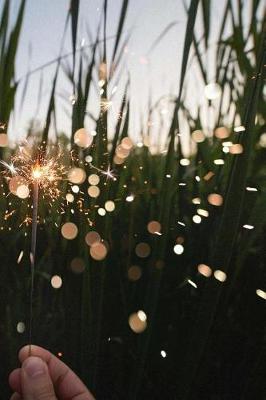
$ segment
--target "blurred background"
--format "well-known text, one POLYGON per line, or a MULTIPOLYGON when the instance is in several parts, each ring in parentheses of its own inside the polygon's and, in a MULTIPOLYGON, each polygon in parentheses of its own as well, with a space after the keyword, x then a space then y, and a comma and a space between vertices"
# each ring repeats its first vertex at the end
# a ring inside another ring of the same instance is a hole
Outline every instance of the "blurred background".
POLYGON ((0 0, 0 256, 0 291, 1 399, 7 399, 10 394, 7 382, 8 373, 17 366, 17 353, 20 347, 29 342, 31 273, 30 262, 34 191, 32 177, 27 173, 35 166, 36 156, 54 178, 40 183, 38 205, 37 249, 34 281, 32 341, 48 348, 76 371, 98 399, 259 399, 265 399, 265 324, 266 274, 265 270, 266 110, 265 67, 266 63, 265 4, 264 0, 191 0, 187 1, 165 0, 68 1, 0 0))

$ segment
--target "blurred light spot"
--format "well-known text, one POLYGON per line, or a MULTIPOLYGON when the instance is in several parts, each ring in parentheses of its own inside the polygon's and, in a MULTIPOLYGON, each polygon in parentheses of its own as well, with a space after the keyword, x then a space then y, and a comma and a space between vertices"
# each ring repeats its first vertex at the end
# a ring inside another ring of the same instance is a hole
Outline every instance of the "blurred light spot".
POLYGON ((61 232, 62 236, 66 239, 71 240, 75 239, 78 233, 78 229, 76 225, 75 224, 71 222, 66 222, 61 228, 61 232))
POLYGON ((72 183, 76 184, 80 184, 84 182, 86 178, 86 174, 84 170, 82 168, 74 167, 75 168, 71 168, 68 173, 68 180, 72 183))
POLYGON ((57 289, 61 288, 62 284, 62 278, 58 275, 54 275, 51 279, 51 284, 54 289, 57 289))
POLYGON ((199 197, 195 197, 197 198, 193 198, 192 201, 193 204, 198 205, 202 202, 201 201, 199 197))
POLYGON ((87 148, 92 144, 93 140, 93 139, 92 135, 83 128, 77 130, 74 135, 74 143, 78 146, 82 148, 87 148))
POLYGON ((91 231, 87 233, 85 237, 85 241, 88 246, 93 246, 95 244, 100 242, 101 241, 101 237, 98 232, 94 231, 91 231))
POLYGON ((89 184, 94 186, 99 184, 100 180, 100 177, 96 174, 91 174, 90 176, 89 174, 88 180, 89 184))
POLYGON ((137 314, 140 320, 144 322, 145 321, 147 321, 147 317, 144 311, 140 310, 137 312, 137 314))
POLYGON ((95 198, 97 198, 100 194, 100 190, 98 186, 90 186, 88 189, 88 193, 90 197, 95 198))
POLYGON ((222 159, 215 159, 214 162, 215 165, 224 165, 224 160, 222 159))
POLYGON ((203 209, 197 209, 197 213, 202 216, 207 217, 209 216, 209 212, 207 210, 203 209))
POLYGON ((234 132, 236 132, 236 133, 245 131, 245 127, 241 125, 239 126, 234 127, 234 132))
POLYGON ((107 249, 105 245, 106 244, 101 243, 97 243, 90 247, 90 254, 93 259, 98 261, 102 260, 106 257, 107 253, 107 249))
POLYGON ((106 210, 103 208, 99 208, 98 210, 98 214, 101 216, 105 216, 106 214, 106 210))
POLYGON ((243 153, 243 146, 240 144, 232 144, 234 145, 230 146, 229 151, 231 154, 239 154, 243 153))
POLYGON ((21 334, 25 332, 25 323, 23 322, 18 322, 17 325, 16 330, 17 328, 17 332, 21 334))
POLYGON ((209 181, 215 174, 211 171, 210 171, 202 178, 206 181, 209 181))
POLYGON ((220 194, 214 193, 208 195, 208 201, 211 205, 216 206, 221 206, 223 203, 223 198, 220 194))
POLYGON ((257 289, 256 292, 257 295, 265 300, 266 300, 266 292, 260 289, 257 289))
POLYGON ((210 277, 212 273, 212 269, 207 265, 203 264, 199 264, 198 267, 198 272, 202 275, 206 277, 210 277))
POLYGON ((131 281, 136 281, 140 279, 142 274, 142 271, 140 267, 138 266, 131 266, 128 270, 128 279, 131 281))
POLYGON ((133 142, 132 141, 129 137, 126 137, 122 139, 121 144, 121 145, 124 149, 131 150, 133 146, 133 142))
POLYGON ((162 349, 160 353, 162 358, 166 358, 167 357, 167 353, 163 350, 162 349))
POLYGON ((263 133, 260 137, 259 144, 262 148, 266 148, 266 133, 263 133))
POLYGON ((4 133, 1 133, 0 136, 0 147, 7 147, 8 145, 8 135, 4 133))
POLYGON ((135 249, 136 255, 141 258, 145 258, 149 256, 151 252, 151 248, 150 248, 149 244, 145 243, 146 242, 141 242, 139 243, 138 243, 135 249))
POLYGON ((16 196, 22 199, 27 199, 25 198, 29 197, 30 191, 27 185, 22 185, 18 186, 16 194, 18 195, 16 196))
POLYGON ((73 258, 70 264, 70 268, 73 273, 78 274, 82 273, 85 269, 85 263, 83 259, 79 257, 73 258))
POLYGON ((115 209, 115 203, 113 201, 109 200, 105 202, 105 207, 106 211, 111 212, 113 212, 115 209))
POLYGON ((129 195, 126 197, 126 201, 129 202, 133 202, 134 198, 134 195, 129 195))
POLYGON ((74 198, 73 194, 69 193, 67 193, 66 196, 66 200, 70 203, 74 202, 74 198))
POLYGON ((252 225, 246 224, 242 226, 244 227, 243 228, 250 230, 254 229, 254 226, 252 225))
POLYGON ((86 162, 90 163, 94 160, 93 159, 91 155, 87 155, 85 158, 85 160, 86 162))
POLYGON ((79 191, 79 186, 75 185, 74 184, 71 188, 71 189, 73 192, 74 193, 78 193, 79 191))
POLYGON ((196 143, 200 143, 204 141, 205 140, 205 136, 201 130, 196 130, 192 132, 192 138, 196 143))
POLYGON ((141 333, 145 330, 147 326, 147 322, 146 320, 144 321, 139 318, 138 313, 134 313, 130 315, 129 318, 128 322, 130 327, 133 332, 137 333, 141 333))
POLYGON ((188 279, 188 283, 195 288, 197 288, 197 286, 192 280, 188 279))
POLYGON ((147 226, 147 229, 149 233, 154 234, 159 233, 161 230, 161 224, 157 221, 150 221, 147 226))
POLYGON ((228 129, 225 127, 219 127, 215 129, 214 134, 217 138, 221 139, 225 139, 225 138, 229 137, 230 134, 228 129))
POLYGON ((215 279, 216 279, 221 282, 224 282, 226 279, 227 278, 226 273, 220 270, 216 270, 215 272, 214 270, 214 275, 215 279))
POLYGON ((174 251, 177 255, 181 255, 184 251, 184 248, 182 244, 176 244, 174 247, 174 251))
POLYGON ((259 190, 257 188, 251 187, 246 187, 246 190, 249 191, 257 192, 259 190))
POLYGON ((184 158, 180 160, 180 165, 182 166, 186 166, 190 165, 190 160, 186 158, 184 158))
POLYGON ((198 215, 194 215, 192 218, 193 222, 197 224, 201 223, 202 220, 200 216, 198 215))

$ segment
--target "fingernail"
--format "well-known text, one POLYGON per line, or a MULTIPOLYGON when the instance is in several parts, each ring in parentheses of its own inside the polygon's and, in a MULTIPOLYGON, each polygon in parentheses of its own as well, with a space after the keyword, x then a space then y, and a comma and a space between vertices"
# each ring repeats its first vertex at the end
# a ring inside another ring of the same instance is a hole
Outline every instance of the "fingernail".
POLYGON ((45 364, 42 359, 41 359, 37 357, 30 357, 23 363, 22 367, 23 369, 30 378, 35 377, 41 375, 45 373, 45 364))

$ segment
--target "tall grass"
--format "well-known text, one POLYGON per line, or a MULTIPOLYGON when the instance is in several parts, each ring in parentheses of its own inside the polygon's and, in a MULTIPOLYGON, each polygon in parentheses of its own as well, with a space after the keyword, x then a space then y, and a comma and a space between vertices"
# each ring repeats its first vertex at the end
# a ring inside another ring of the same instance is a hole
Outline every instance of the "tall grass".
MULTIPOLYGON (((187 9, 187 19, 178 95, 175 99, 169 132, 166 140, 167 152, 153 154, 147 146, 135 147, 123 167, 114 163, 115 148, 128 135, 131 112, 130 83, 126 86, 120 107, 120 114, 112 140, 108 127, 108 112, 101 108, 95 122, 96 137, 91 149, 81 152, 74 143, 74 132, 86 124, 91 90, 99 73, 105 81, 98 99, 100 103, 108 100, 108 86, 117 80, 123 58, 123 49, 129 38, 124 32, 129 1, 122 2, 113 50, 108 60, 106 50, 107 42, 106 29, 109 1, 105 0, 98 28, 90 48, 89 58, 83 51, 76 52, 79 23, 79 1, 72 1, 65 28, 70 24, 73 50, 71 66, 65 66, 61 47, 51 91, 45 125, 41 137, 49 143, 52 116, 56 116, 56 93, 59 73, 63 70, 73 89, 71 138, 65 144, 60 136, 57 140, 79 153, 80 165, 90 174, 92 169, 85 161, 85 156, 91 154, 96 167, 106 169, 109 164, 116 170, 117 180, 100 183, 101 194, 97 201, 85 196, 85 206, 91 208, 96 204, 103 205, 107 199, 115 199, 116 211, 102 219, 95 210, 90 216, 94 227, 109 244, 108 258, 101 262, 91 259, 83 237, 91 228, 85 219, 69 212, 64 216, 48 211, 46 204, 41 204, 42 213, 47 214, 47 223, 39 228, 39 241, 35 307, 34 315, 36 341, 64 354, 64 359, 79 372, 98 398, 119 399, 165 398, 196 399, 204 392, 204 398, 231 398, 259 398, 264 379, 254 376, 264 364, 258 356, 263 342, 262 304, 254 291, 265 284, 262 257, 265 246, 260 238, 265 228, 265 217, 262 210, 265 191, 265 150, 259 143, 265 128, 265 94, 263 90, 265 79, 265 16, 261 1, 252 2, 249 30, 243 26, 244 3, 227 1, 219 22, 219 35, 215 50, 215 78, 221 89, 220 101, 217 106, 211 101, 198 105, 197 115, 189 109, 189 91, 186 84, 191 63, 196 63, 203 85, 208 84, 209 73, 205 57, 210 48, 211 12, 211 2, 191 0, 187 9), (206 129, 203 110, 208 113, 214 110, 214 124, 203 142, 191 145, 190 166, 180 165, 184 150, 177 134, 187 125, 191 134, 196 129, 206 129), (224 154, 222 141, 213 134, 215 128, 226 125, 231 135, 225 140, 242 144, 244 151, 241 155, 224 154), (139 336, 128 328, 128 315, 142 308, 148 316, 147 330, 139 336), (59 226, 68 218, 72 218, 79 227, 79 237, 71 243, 62 238, 54 223, 59 226), (213 278, 207 279, 198 273, 197 267, 200 262, 227 273, 227 281, 222 283, 213 278), (83 258, 86 268, 81 276, 74 276, 68 267, 75 255, 83 258), (148 243, 153 251, 148 258, 138 258, 134 250, 139 242, 148 243), (62 274, 64 285, 56 294, 49 284, 49 279, 54 273, 62 274), (136 264, 140 266, 143 276, 136 282, 129 281, 127 275, 129 267, 136 264), (152 220, 160 221, 162 228, 162 236, 148 234, 147 223, 152 220), (223 195, 223 207, 211 206, 207 200, 208 195, 215 192, 223 195), (202 217, 202 224, 195 224, 192 219, 199 207, 209 212, 209 218, 202 217), (237 354, 240 366, 229 364, 239 337, 244 341, 237 354), (172 251, 177 239, 184 241, 185 254, 177 255, 172 251), (195 25, 201 17, 204 35, 199 37, 195 25), (234 127, 241 124, 246 130, 241 133, 234 132, 234 127), (237 383, 242 376, 249 377, 243 387, 237 383), (247 192, 246 186, 259 187, 258 192, 247 192), (252 232, 242 228, 247 223, 256 227, 252 232), (222 166, 214 164, 215 159, 223 159, 226 163, 222 166), (134 202, 125 201, 128 194, 135 194, 134 202), (160 357, 161 349, 167 352, 166 360, 160 357), (201 198, 200 206, 193 203, 194 198, 201 198), (254 337, 255 345, 251 344, 247 337, 254 337), (228 371, 233 375, 234 383, 227 375, 228 371), (231 337, 233 345, 227 342, 227 337, 231 337)), ((17 321, 27 319, 28 264, 25 258, 17 268, 16 259, 21 248, 27 249, 29 245, 26 226, 16 233, 5 230, 1 235, 1 291, 6 293, 1 324, 2 339, 6 346, 5 364, 14 366, 14 351, 27 340, 27 332, 19 337, 15 332, 17 321)), ((11 65, 5 84, 0 87, 0 96, 8 92, 11 100, 0 113, 0 120, 7 123, 14 106, 15 87, 13 87, 15 54, 25 3, 21 2, 12 47, 12 57, 1 56, 1 76, 6 77, 4 66, 11 65)), ((0 42, 7 50, 8 14, 9 1, 3 9, 0 30, 0 42)), ((7 200, 2 200, 1 215, 2 220, 7 200)), ((86 194, 87 186, 83 184, 80 189, 86 194)), ((152 106, 149 115, 157 111, 152 106)))

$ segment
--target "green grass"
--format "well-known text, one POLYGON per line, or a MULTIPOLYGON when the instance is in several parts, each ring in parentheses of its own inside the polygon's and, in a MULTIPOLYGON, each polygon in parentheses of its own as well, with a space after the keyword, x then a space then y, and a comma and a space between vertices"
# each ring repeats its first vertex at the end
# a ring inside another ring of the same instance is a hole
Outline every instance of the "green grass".
MULTIPOLYGON (((108 112, 100 112, 95 122, 97 134, 90 149, 82 151, 74 144, 74 132, 84 126, 95 73, 105 64, 107 71, 99 102, 106 100, 109 86, 118 80, 119 69, 123 62, 122 48, 130 38, 125 33, 128 0, 122 2, 111 60, 106 59, 107 36, 101 40, 101 28, 105 33, 108 14, 108 0, 103 3, 102 17, 90 49, 90 56, 76 50, 79 22, 79 2, 72 1, 65 28, 70 24, 73 49, 71 66, 64 64, 63 50, 64 33, 50 96, 44 130, 35 134, 49 143, 52 119, 56 116, 56 95, 58 73, 63 69, 76 97, 72 109, 72 130, 70 138, 61 136, 57 139, 65 149, 71 149, 79 155, 79 163, 89 176, 92 167, 84 161, 91 154, 94 166, 105 169, 110 165, 115 169, 117 180, 106 182, 102 176, 100 185, 101 195, 96 201, 87 195, 87 182, 80 185, 84 194, 84 206, 90 209, 89 217, 93 224, 92 228, 86 217, 78 212, 78 204, 73 204, 74 216, 68 207, 65 215, 58 214, 56 206, 51 209, 44 201, 40 201, 40 214, 46 217, 46 224, 40 224, 38 232, 38 260, 34 307, 35 341, 57 352, 62 351, 65 359, 81 376, 100 398, 164 398, 197 399, 202 387, 206 396, 216 394, 221 398, 231 397, 232 384, 225 384, 225 371, 230 370, 236 380, 238 375, 228 364, 225 353, 233 354, 233 349, 225 342, 228 335, 236 346, 235 334, 245 342, 247 334, 257 343, 252 350, 248 341, 241 349, 246 358, 238 356, 243 365, 243 376, 250 376, 234 398, 255 398, 264 383, 254 375, 264 364, 258 356, 263 338, 262 300, 256 296, 256 289, 265 289, 265 273, 263 269, 263 252, 266 248, 261 238, 265 228, 265 148, 259 144, 266 127, 265 88, 265 16, 261 1, 252 1, 249 30, 243 26, 244 5, 240 0, 235 9, 229 0, 220 18, 218 42, 214 50, 216 59, 215 78, 221 89, 220 102, 207 101, 199 105, 196 117, 189 107, 191 94, 186 85, 192 60, 197 64, 203 84, 208 84, 209 74, 205 54, 210 51, 210 27, 217 22, 211 19, 211 1, 191 1, 187 9, 188 15, 182 60, 178 94, 175 99, 169 132, 166 141, 166 153, 153 154, 147 146, 135 147, 123 165, 118 167, 114 162, 115 149, 124 137, 128 137, 131 114, 130 81, 126 86, 120 108, 120 115, 112 139, 108 127, 108 112), (184 150, 176 133, 187 125, 191 134, 196 129, 206 130, 202 109, 214 109, 215 124, 203 142, 191 145, 190 166, 180 165, 184 150), (93 260, 84 241, 85 234, 93 228, 98 231, 109 246, 108 257, 102 261, 93 260), (231 135, 224 140, 242 144, 244 151, 240 156, 222 152, 222 141, 213 134, 214 128, 226 125, 231 135), (141 335, 133 334, 128 325, 128 315, 142 308, 148 316, 147 329, 141 335), (208 279, 198 274, 197 267, 201 262, 227 273, 227 282, 221 283, 212 277, 208 279), (79 236, 73 241, 63 240, 59 227, 67 220, 72 220, 79 227, 79 236), (84 260, 86 267, 82 275, 76 276, 69 269, 70 260, 78 256, 84 260), (102 218, 97 212, 97 205, 103 206, 107 199, 114 199, 116 210, 102 218), (148 258, 138 258, 134 250, 139 242, 148 243, 152 251, 148 258), (129 281, 127 275, 130 265, 139 265, 143 276, 136 282, 129 281), (146 229, 150 220, 160 221, 163 235, 152 235, 146 229), (58 292, 50 287, 50 277, 55 274, 63 276, 63 286, 58 292), (223 195, 223 205, 217 208, 207 202, 210 192, 223 195), (200 225, 191 220, 199 208, 209 212, 209 217, 203 217, 200 225), (178 256, 172 251, 178 237, 184 241, 184 253, 178 256), (201 17, 205 34, 200 38, 194 23, 201 17), (170 353, 163 365, 158 353, 164 348, 170 353), (208 380, 212 373, 219 375, 218 388, 208 380), (241 134, 233 131, 239 122, 246 129, 241 134), (215 159, 223 159, 225 163, 222 167, 214 163, 215 159), (255 229, 250 231, 242 227, 246 224, 254 225, 255 229), (126 202, 126 196, 134 194, 134 202, 126 202), (259 188, 257 192, 246 191, 247 186, 259 188), (214 174, 208 181, 204 178, 210 171, 214 174), (201 205, 193 204, 195 198, 201 198, 201 205), (197 284, 197 289, 189 284, 188 279, 197 284)), ((0 231, 1 277, 0 291, 6 295, 1 305, 1 340, 5 367, 1 372, 3 380, 7 370, 15 365, 16 350, 27 341, 27 331, 21 335, 16 333, 16 322, 28 320, 29 265, 26 253, 29 249, 30 227, 17 228, 27 206, 11 195, 7 198, 1 195, 0 216, 4 230, 0 231), (6 208, 19 210, 13 218, 4 222, 6 208), (26 252, 20 265, 16 261, 21 248, 26 252)), ((16 90, 14 64, 25 2, 21 2, 21 7, 11 35, 8 36, 8 0, 2 10, 0 30, 1 57, 0 66, 0 96, 9 100, 0 104, 0 121, 7 123, 13 110, 16 90)), ((152 46, 166 39, 167 28, 152 46)), ((3 158, 8 159, 11 152, 4 150, 3 158)), ((151 106, 150 115, 157 111, 151 106)), ((68 189, 64 183, 63 194, 68 189)))

